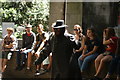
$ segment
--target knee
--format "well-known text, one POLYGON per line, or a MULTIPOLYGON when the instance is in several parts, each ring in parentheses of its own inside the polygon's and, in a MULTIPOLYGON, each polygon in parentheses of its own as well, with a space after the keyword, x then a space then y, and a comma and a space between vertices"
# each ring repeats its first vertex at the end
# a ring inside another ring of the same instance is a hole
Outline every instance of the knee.
POLYGON ((78 59, 78 62, 80 62, 81 55, 78 59))
POLYGON ((88 63, 92 61, 91 59, 87 58, 85 58, 84 61, 86 63, 88 63))
POLYGON ((107 62, 105 59, 101 59, 100 63, 103 63, 107 62))
POLYGON ((96 60, 95 58, 95 63, 99 63, 100 61, 101 60, 97 58, 96 60))

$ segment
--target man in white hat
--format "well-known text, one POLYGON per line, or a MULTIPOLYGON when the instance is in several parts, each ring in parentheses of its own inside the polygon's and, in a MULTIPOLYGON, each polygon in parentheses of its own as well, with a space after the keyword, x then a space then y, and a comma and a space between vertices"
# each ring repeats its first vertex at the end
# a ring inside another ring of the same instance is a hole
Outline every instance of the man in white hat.
MULTIPOLYGON (((73 78, 71 79, 76 80, 74 79, 75 77, 71 74, 73 74, 71 69, 70 60, 71 56, 73 52, 73 47, 77 46, 71 42, 70 39, 65 36, 64 35, 66 25, 64 25, 64 20, 57 20, 54 26, 52 26, 53 28, 54 33, 56 34, 49 38, 49 40, 47 42, 45 47, 41 50, 40 55, 38 59, 36 59, 35 64, 36 65, 37 65, 41 64, 44 59, 52 52, 52 75, 51 79, 54 80, 58 80, 69 79, 73 78)), ((81 80, 80 77, 79 80, 81 80)))
POLYGON ((26 59, 27 59, 27 70, 30 70, 31 58, 32 55, 30 55, 31 53, 30 53, 32 50, 36 40, 35 33, 32 32, 32 25, 29 24, 25 27, 25 30, 26 32, 22 35, 22 48, 20 49, 20 53, 17 53, 17 67, 16 67, 16 70, 22 70, 25 65, 26 62, 26 59), (22 58, 21 57, 22 57, 22 58), (20 59, 21 58, 21 59, 20 59), (22 59, 22 60, 21 60, 22 59))

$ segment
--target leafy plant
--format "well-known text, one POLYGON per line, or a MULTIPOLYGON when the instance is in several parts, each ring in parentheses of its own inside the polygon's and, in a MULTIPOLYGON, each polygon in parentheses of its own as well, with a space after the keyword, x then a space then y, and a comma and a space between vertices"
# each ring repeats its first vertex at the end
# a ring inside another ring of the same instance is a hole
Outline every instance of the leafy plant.
MULTIPOLYGON (((2 22, 16 22, 14 23, 18 26, 19 25, 24 25, 29 23, 34 26, 36 26, 38 24, 44 24, 42 25, 46 26, 48 25, 49 13, 49 4, 48 0, 37 0, 30 2, 20 1, 22 2, 2 2, 2 0, 0 0, 0 5, 3 7, 0 7, 0 12, 1 10, 0 16, 2 16, 2 22)), ((18 35, 22 32, 19 33, 18 31, 15 35, 19 36, 17 37, 22 37, 18 35)))
POLYGON ((31 2, 24 2, 26 1, 22 2, 1 2, 2 8, 1 6, 0 10, 2 14, 2 21, 5 22, 14 22, 19 25, 26 23, 30 23, 34 26, 39 23, 40 23, 46 26, 47 24, 48 26, 49 12, 49 2, 44 1, 40 0, 38 3, 37 1, 31 2))

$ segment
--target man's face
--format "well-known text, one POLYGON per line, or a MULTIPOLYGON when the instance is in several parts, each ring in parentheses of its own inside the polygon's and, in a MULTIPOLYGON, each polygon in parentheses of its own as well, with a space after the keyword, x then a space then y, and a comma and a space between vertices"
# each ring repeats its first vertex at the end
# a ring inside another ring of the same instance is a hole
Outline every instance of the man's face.
POLYGON ((60 35, 60 33, 61 33, 59 28, 55 28, 53 29, 54 31, 56 36, 60 35))
POLYGON ((32 29, 33 28, 27 27, 25 28, 26 32, 30 32, 32 29))
POLYGON ((40 27, 37 27, 37 32, 40 33, 44 30, 40 27))

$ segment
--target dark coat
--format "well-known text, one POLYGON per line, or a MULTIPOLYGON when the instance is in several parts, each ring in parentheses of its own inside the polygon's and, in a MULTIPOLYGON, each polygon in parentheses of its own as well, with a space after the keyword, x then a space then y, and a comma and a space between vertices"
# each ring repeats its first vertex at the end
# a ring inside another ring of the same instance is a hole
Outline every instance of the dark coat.
POLYGON ((29 37, 26 32, 24 35, 23 33, 22 37, 23 41, 22 42, 22 48, 31 49, 32 49, 34 45, 36 40, 35 33, 31 32, 31 35, 29 37))
POLYGON ((71 69, 70 62, 73 51, 73 49, 76 45, 75 46, 74 42, 70 41, 70 39, 64 36, 59 37, 53 36, 48 42, 45 48, 41 51, 40 58, 37 59, 35 63, 37 65, 41 64, 44 59, 52 52, 52 78, 50 79, 58 80, 72 78, 71 73, 72 75, 71 69))

